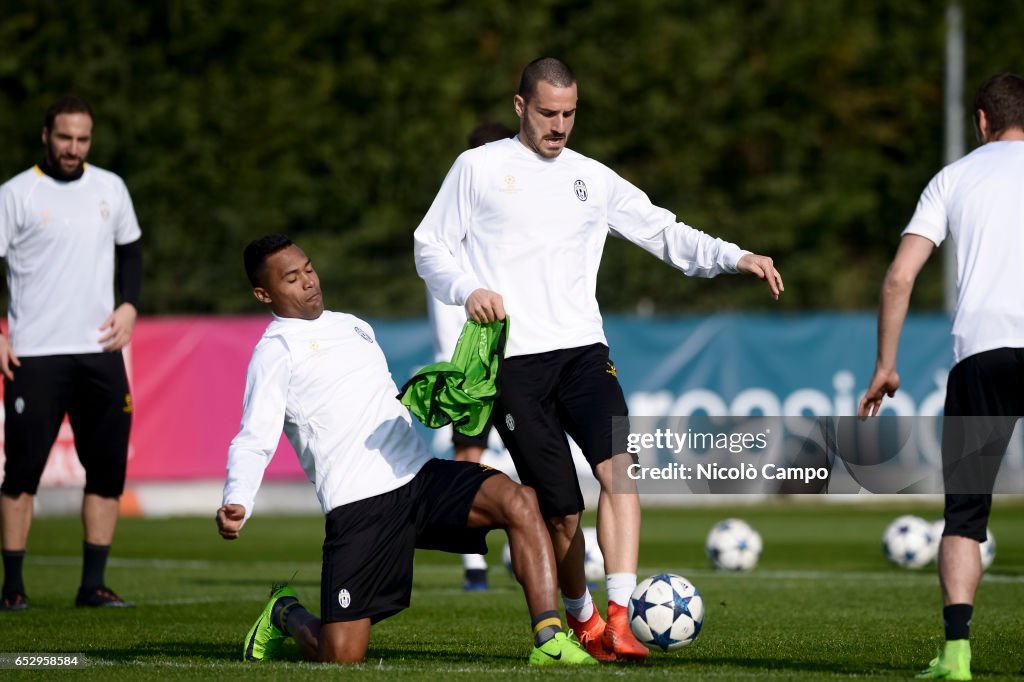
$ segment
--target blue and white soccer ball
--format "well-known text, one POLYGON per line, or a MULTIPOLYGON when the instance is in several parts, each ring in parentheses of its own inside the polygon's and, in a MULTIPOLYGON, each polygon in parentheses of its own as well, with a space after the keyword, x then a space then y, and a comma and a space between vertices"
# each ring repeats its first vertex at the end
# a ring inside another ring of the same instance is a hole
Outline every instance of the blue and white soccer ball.
POLYGON ((935 534, 931 524, 918 516, 910 515, 903 515, 894 520, 886 529, 883 535, 883 549, 886 559, 897 566, 912 569, 920 569, 935 559, 938 549, 939 535, 935 534))
POLYGON ((674 650, 691 644, 700 633, 704 617, 704 607, 701 595, 695 586, 683 577, 672 574, 659 574, 642 581, 633 592, 628 604, 628 616, 632 632, 640 642, 649 648, 658 648, 664 651, 674 650))
POLYGON ((757 565, 763 546, 762 539, 758 532, 744 520, 732 518, 722 521, 713 526, 706 539, 705 547, 706 553, 712 565, 717 569, 737 571, 751 570, 757 565))
MULTIPOLYGON (((996 553, 996 544, 993 533, 988 528, 986 532, 987 536, 985 542, 979 544, 979 549, 981 561, 982 571, 987 571, 994 561, 996 553)), ((944 519, 940 518, 932 523, 932 530, 937 542, 941 539, 942 533, 944 529, 944 519)))

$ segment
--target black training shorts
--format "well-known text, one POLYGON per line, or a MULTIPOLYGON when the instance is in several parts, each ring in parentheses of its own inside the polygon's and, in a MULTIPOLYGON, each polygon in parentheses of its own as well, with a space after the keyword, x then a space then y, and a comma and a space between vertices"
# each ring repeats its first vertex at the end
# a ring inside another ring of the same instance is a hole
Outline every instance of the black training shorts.
POLYGON ((614 455, 626 452, 625 429, 616 430, 620 443, 613 439, 613 417, 625 417, 629 412, 606 344, 594 344, 589 346, 507 358, 498 377, 499 397, 494 410, 494 424, 511 455, 522 483, 535 489, 542 517, 548 518, 574 514, 585 508, 566 433, 578 444, 592 469, 614 455))
POLYGON ((13 367, 14 382, 4 378, 5 441, 4 446, 6 458, 2 491, 5 495, 35 494, 50 451, 55 441, 65 414, 69 417, 78 457, 86 472, 85 492, 106 497, 117 497, 123 492, 132 412, 132 402, 122 354, 118 352, 22 357, 20 367, 13 367))
POLYGON ((399 489, 337 507, 327 514, 321 582, 321 620, 326 623, 352 621, 368 618, 375 623, 408 607, 410 602, 415 548, 436 549, 449 552, 485 554, 487 528, 468 529, 467 522, 474 498, 485 480, 501 472, 475 463, 431 459, 411 481, 399 489))
POLYGON ((944 535, 964 536, 982 542, 986 540, 986 530, 992 502, 992 490, 998 470, 1017 421, 1024 411, 1024 348, 1000 348, 976 354, 964 359, 951 369, 947 384, 942 448, 944 477, 946 487, 944 535))

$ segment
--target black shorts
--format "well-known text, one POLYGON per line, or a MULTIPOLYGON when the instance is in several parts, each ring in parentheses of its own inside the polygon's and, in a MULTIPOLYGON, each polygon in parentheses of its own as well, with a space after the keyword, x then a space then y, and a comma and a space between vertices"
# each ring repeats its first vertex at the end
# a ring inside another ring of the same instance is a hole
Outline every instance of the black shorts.
POLYGON ((542 516, 548 518, 573 514, 583 510, 584 503, 566 435, 567 432, 579 446, 592 469, 614 455, 626 452, 625 429, 616 429, 613 437, 613 417, 626 417, 629 411, 606 345, 594 344, 589 346, 507 358, 498 377, 499 394, 494 413, 494 423, 513 459, 522 484, 535 488, 542 516))
POLYGON ((14 382, 4 378, 5 441, 4 445, 6 458, 2 491, 5 495, 35 494, 50 451, 55 441, 65 414, 69 417, 78 457, 86 472, 85 492, 106 497, 117 497, 123 492, 132 412, 132 402, 122 354, 118 352, 107 353, 22 357, 20 367, 13 367, 14 382))
POLYGON ((321 619, 324 623, 351 621, 369 618, 375 623, 409 607, 412 587, 414 550, 419 548, 461 553, 485 554, 487 528, 467 528, 467 521, 474 498, 483 482, 498 471, 479 464, 431 459, 409 483, 399 489, 337 507, 327 514, 321 580, 321 619))
POLYGON ((964 536, 982 542, 986 539, 986 530, 992 502, 991 490, 1017 421, 1024 411, 1024 349, 1001 348, 980 353, 964 359, 951 369, 947 384, 942 445, 944 482, 946 486, 944 535, 964 536))

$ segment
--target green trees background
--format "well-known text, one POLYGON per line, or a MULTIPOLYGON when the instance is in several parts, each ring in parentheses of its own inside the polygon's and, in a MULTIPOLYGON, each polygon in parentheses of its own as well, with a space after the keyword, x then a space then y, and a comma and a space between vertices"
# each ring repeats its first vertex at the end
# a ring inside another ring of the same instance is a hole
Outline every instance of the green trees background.
MULTIPOLYGON (((774 257, 786 279, 785 309, 872 309, 881 278, 924 184, 941 167, 944 3, 921 0, 690 0, 686 1, 484 0, 306 0, 0 1, 0 177, 5 180, 41 158, 39 135, 44 109, 59 94, 73 90, 90 100, 97 116, 91 162, 120 173, 129 185, 143 229, 147 267, 143 312, 255 312, 239 256, 247 240, 269 231, 286 231, 314 256, 329 306, 371 316, 422 315, 424 290, 412 264, 411 236, 473 125, 487 119, 518 126, 510 101, 523 65, 543 53, 563 57, 578 73, 581 100, 571 146, 610 165, 687 223, 774 257)), ((598 285, 605 311, 691 312, 768 307, 766 290, 745 278, 691 281, 632 246, 610 239, 598 285)), ((976 85, 993 72, 1024 70, 1024 3, 966 3, 967 107, 976 85)), ((933 258, 916 293, 919 308, 941 306, 941 259, 933 258)))

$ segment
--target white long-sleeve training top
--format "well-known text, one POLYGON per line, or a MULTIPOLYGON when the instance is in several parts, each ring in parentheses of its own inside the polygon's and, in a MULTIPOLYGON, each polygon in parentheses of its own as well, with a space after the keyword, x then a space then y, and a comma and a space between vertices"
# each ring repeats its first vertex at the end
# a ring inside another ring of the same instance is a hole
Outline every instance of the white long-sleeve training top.
POLYGON ((238 503, 246 508, 246 519, 252 514, 256 493, 277 446, 283 428, 316 492, 325 514, 338 506, 394 490, 408 483, 432 455, 414 429, 409 413, 396 397, 398 391, 369 323, 349 314, 326 311, 316 320, 274 317, 256 346, 248 367, 241 427, 229 448, 223 504, 238 503))
POLYGON ((567 148, 552 160, 527 149, 516 137, 465 151, 458 157, 414 236, 416 269, 434 296, 445 303, 463 305, 476 288, 493 290, 503 297, 505 311, 515 320, 506 353, 509 357, 606 342, 596 295, 597 274, 607 234, 625 238, 690 276, 712 277, 723 272, 734 272, 745 250, 676 221, 675 214, 653 205, 645 194, 604 165, 567 148))

